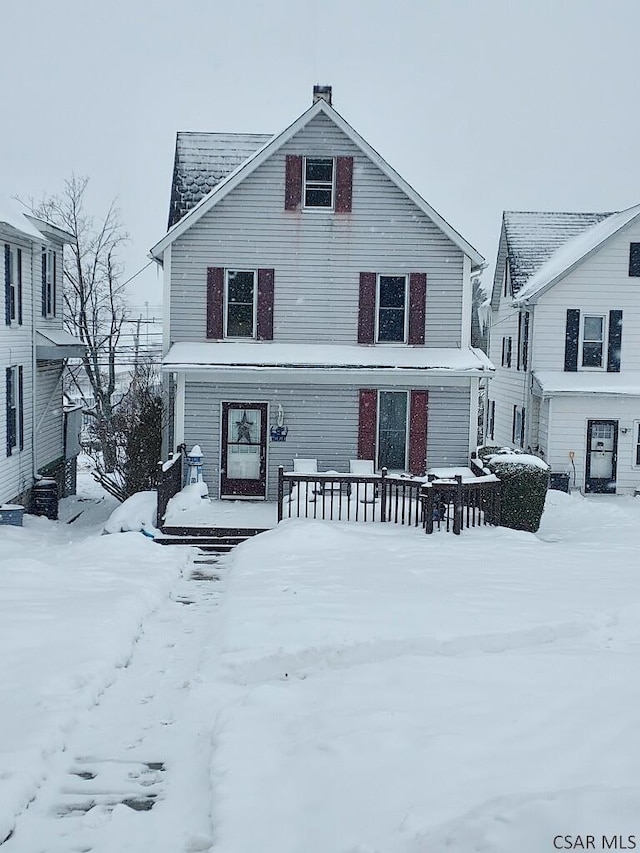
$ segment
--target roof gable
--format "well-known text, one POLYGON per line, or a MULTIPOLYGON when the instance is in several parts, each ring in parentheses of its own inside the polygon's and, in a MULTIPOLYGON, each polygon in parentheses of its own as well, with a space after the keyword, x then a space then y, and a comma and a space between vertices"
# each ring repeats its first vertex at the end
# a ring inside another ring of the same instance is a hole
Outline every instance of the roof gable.
POLYGON ((293 124, 258 148, 222 179, 176 223, 171 227, 167 233, 151 250, 151 256, 161 262, 163 251, 193 224, 218 203, 242 181, 251 174, 268 158, 277 151, 316 116, 321 113, 325 114, 367 157, 379 167, 385 175, 408 196, 460 250, 472 260, 472 269, 481 269, 484 265, 484 258, 405 181, 325 100, 318 100, 299 117, 293 124))
POLYGON ((517 301, 534 301, 551 287, 584 261, 616 234, 640 216, 640 204, 624 211, 606 215, 594 225, 566 242, 549 257, 526 282, 517 295, 517 301))

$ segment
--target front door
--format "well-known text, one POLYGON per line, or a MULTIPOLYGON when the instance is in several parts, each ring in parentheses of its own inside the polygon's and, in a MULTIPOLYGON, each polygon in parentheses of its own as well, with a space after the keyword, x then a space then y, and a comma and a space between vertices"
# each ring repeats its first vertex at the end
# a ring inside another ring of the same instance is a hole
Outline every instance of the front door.
POLYGON ((266 499, 267 403, 222 402, 222 414, 221 482, 220 491, 221 498, 243 498, 266 499))
POLYGON ((618 421, 589 420, 587 428, 587 454, 585 476, 585 493, 615 493, 616 489, 617 446, 618 421))

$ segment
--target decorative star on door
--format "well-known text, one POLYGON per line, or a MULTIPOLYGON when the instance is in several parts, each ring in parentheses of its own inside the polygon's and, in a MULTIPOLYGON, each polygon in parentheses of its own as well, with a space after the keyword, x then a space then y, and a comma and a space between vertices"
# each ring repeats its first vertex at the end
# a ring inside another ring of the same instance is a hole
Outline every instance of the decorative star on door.
POLYGON ((247 416, 246 410, 244 411, 241 419, 235 422, 237 429, 237 442, 239 443, 245 441, 250 444, 252 443, 251 430, 253 423, 247 416))

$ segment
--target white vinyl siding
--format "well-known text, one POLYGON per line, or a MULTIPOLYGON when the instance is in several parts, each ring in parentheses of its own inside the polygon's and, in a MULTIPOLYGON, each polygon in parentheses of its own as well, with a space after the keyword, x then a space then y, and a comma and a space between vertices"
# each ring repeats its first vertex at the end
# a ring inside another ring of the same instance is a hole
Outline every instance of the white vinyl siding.
POLYGON ((351 343, 357 342, 359 275, 361 271, 388 270, 392 258, 395 275, 423 271, 427 273, 426 324, 426 346, 458 347, 461 343, 463 271, 463 253, 325 116, 319 115, 226 197, 171 245, 171 340, 205 340, 207 267, 216 266, 241 269, 275 268, 274 339, 282 342, 351 343), (352 213, 340 214, 318 208, 311 215, 284 210, 285 160, 287 154, 354 157, 352 213))
POLYGON ((62 361, 38 363, 36 373, 36 426, 37 430, 36 443, 37 459, 36 463, 38 470, 63 456, 63 409, 62 384, 60 378, 62 367, 62 361))
MULTIPOLYGON (((622 333, 621 372, 628 370, 640 371, 640 301, 638 297, 638 280, 629 276, 629 246, 632 241, 640 241, 640 224, 636 223, 616 236, 563 279, 541 296, 535 310, 534 350, 535 358, 534 370, 563 370, 567 308, 579 309, 581 313, 581 329, 585 315, 599 315, 608 318, 609 310, 623 310, 622 333)), ((604 358, 605 370, 607 354, 605 334, 604 358)), ((580 350, 579 365, 582 354, 580 350)))
MULTIPOLYGON (((204 457, 204 476, 212 495, 219 495, 220 445, 220 414, 222 401, 268 402, 268 429, 276 423, 278 404, 282 406, 288 432, 286 442, 267 442, 267 496, 271 501, 277 497, 277 469, 280 464, 290 471, 294 457, 317 458, 319 470, 349 471, 349 460, 358 456, 359 389, 375 387, 370 383, 339 387, 306 383, 274 387, 265 384, 217 386, 204 382, 187 381, 185 391, 185 420, 184 439, 187 445, 200 444, 204 457)), ((427 437, 427 457, 429 466, 468 465, 470 396, 468 388, 439 385, 429 390, 427 437)), ((409 391, 409 387, 395 387, 396 391, 409 391)))

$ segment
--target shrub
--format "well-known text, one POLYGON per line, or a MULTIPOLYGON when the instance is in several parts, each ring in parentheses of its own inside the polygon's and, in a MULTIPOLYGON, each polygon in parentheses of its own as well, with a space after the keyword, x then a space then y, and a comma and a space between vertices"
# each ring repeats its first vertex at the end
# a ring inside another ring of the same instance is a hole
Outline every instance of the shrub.
POLYGON ((504 448, 492 446, 485 446, 478 449, 478 455, 486 467, 500 479, 502 484, 501 501, 501 525, 512 529, 536 532, 539 528, 549 481, 549 466, 537 457, 504 448))

